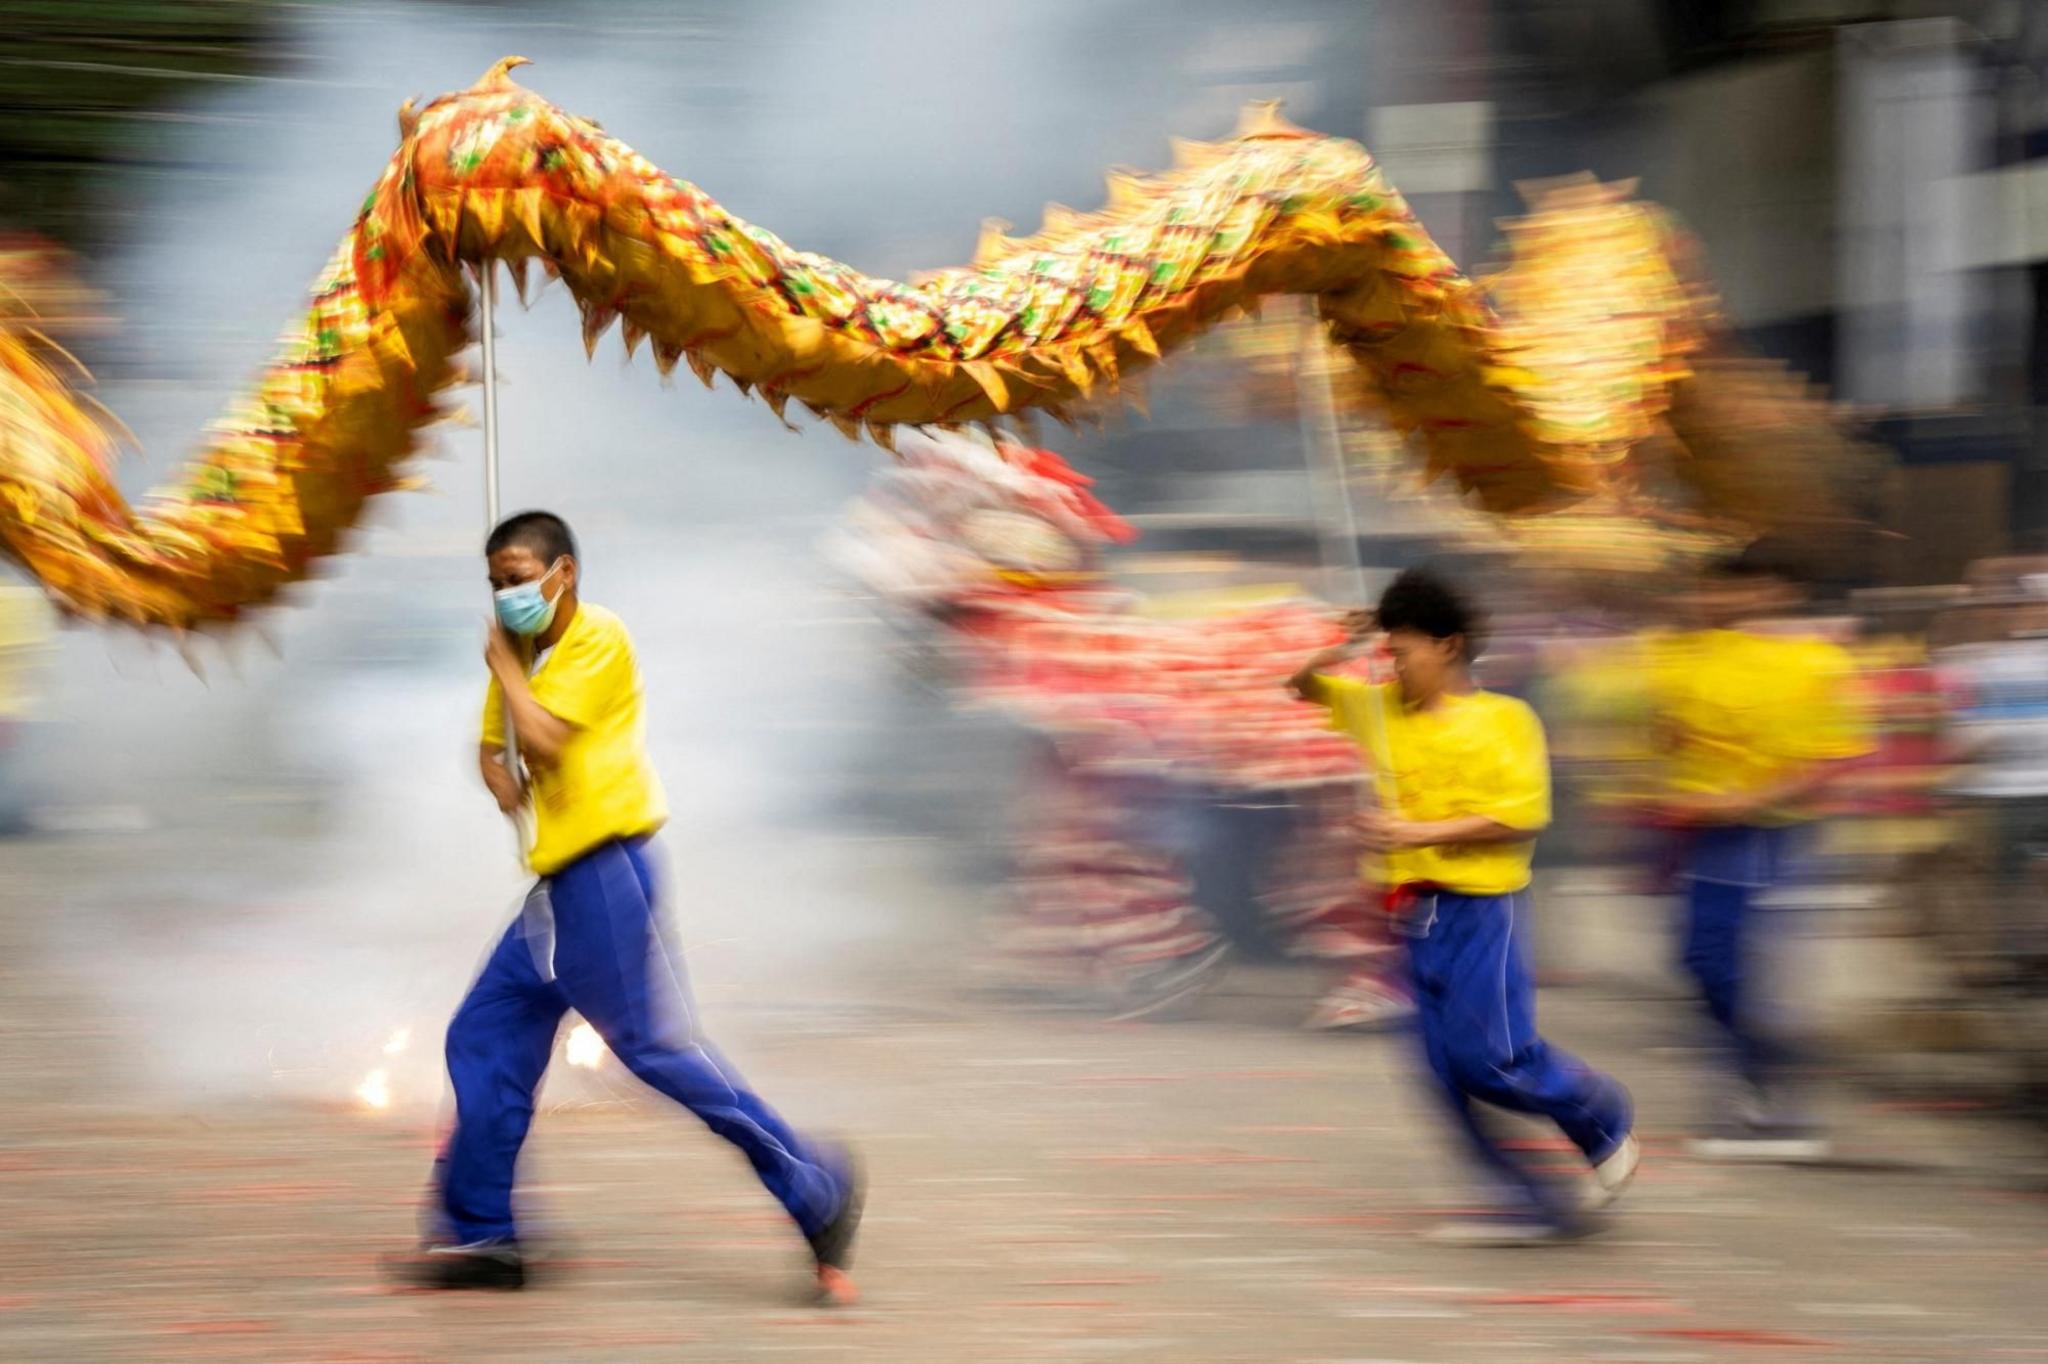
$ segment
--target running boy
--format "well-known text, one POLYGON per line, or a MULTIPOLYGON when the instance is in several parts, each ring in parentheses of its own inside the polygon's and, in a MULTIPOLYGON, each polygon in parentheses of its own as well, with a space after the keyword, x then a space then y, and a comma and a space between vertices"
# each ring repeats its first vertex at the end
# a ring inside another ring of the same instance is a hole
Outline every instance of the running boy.
POLYGON ((1802 598, 1800 576, 1787 555, 1765 541, 1709 568, 1688 602, 1697 628, 1663 642, 1652 655, 1651 688, 1666 756, 1665 793, 1655 813, 1683 839, 1686 915, 1683 960, 1732 1059, 1740 1091, 1724 1116, 1693 1147, 1700 1156, 1739 1159, 1814 1159, 1826 1154, 1826 1145, 1812 1121, 1790 1108, 1789 1087, 1798 1068, 1788 1040, 1763 1017, 1761 976, 1770 963, 1773 939, 1759 917, 1760 898, 1792 872, 1801 828, 1813 819, 1815 799, 1849 761, 1874 748, 1851 691, 1855 665, 1841 647, 1821 639, 1760 632, 1752 623, 1796 609, 1802 598))
POLYGON ((1341 646, 1314 656, 1289 682, 1298 697, 1330 708, 1333 727, 1351 736, 1377 774, 1385 805, 1359 817, 1368 848, 1384 857, 1384 877, 1409 948, 1424 1055, 1451 1114, 1483 1165, 1506 1182, 1520 1206, 1502 1220, 1443 1227, 1443 1239, 1510 1244, 1553 1240, 1589 1229, 1581 1214, 1610 1203, 1633 1173, 1638 1159, 1629 1094, 1620 1084, 1548 1045, 1536 1031, 1533 989, 1525 962, 1521 924, 1534 840, 1550 819, 1549 775, 1542 725, 1525 703, 1477 688, 1470 665, 1480 639, 1476 616, 1458 592, 1427 571, 1410 570, 1397 577, 1382 596, 1375 618, 1393 659, 1396 681, 1386 686, 1322 672, 1356 646, 1341 646), (1575 1196, 1525 1172, 1490 1136, 1474 1103, 1548 1117, 1578 1146, 1593 1169, 1592 1194, 1575 1196))
POLYGON ((530 806, 535 828, 527 861, 539 879, 450 1024, 445 1051, 457 1102, 457 1123, 436 1165, 438 1242, 403 1267, 413 1282, 437 1288, 518 1288, 526 1276, 511 1207, 515 1167, 562 1016, 573 1007, 641 1081, 684 1106, 741 1151, 808 1240, 824 1296, 851 1299, 846 1271, 862 1205, 862 1186, 848 1155, 806 1143, 753 1093, 700 1033, 681 962, 664 939, 649 841, 666 819, 666 801, 644 748, 643 687, 630 636, 615 614, 579 600, 580 560, 569 527, 551 513, 526 511, 494 528, 485 546, 496 614, 485 655, 490 674, 479 760, 485 784, 508 816, 530 806), (507 761, 507 710, 519 752, 533 774, 528 786, 507 761))

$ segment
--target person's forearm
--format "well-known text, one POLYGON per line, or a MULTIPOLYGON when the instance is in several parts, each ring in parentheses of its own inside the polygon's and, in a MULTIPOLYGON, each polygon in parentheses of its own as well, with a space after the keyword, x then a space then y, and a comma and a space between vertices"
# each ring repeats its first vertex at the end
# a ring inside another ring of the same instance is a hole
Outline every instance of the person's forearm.
POLYGON ((1509 826, 1483 816, 1454 816, 1443 820, 1421 822, 1416 836, 1423 841, 1420 846, 1429 847, 1465 845, 1518 843, 1533 840, 1541 830, 1509 826))
POLYGON ((1769 809, 1813 795, 1832 783, 1855 759, 1811 763, 1790 773, 1758 794, 1754 802, 1757 809, 1769 809))
POLYGON ((1753 813, 1770 811, 1813 795, 1832 782, 1849 763, 1845 761, 1826 761, 1805 764, 1766 786, 1748 795, 1743 802, 1745 809, 1753 813))
POLYGON ((1682 795, 1662 801, 1662 808, 1680 819, 1711 824, 1739 824, 1784 808, 1816 794, 1835 780, 1857 760, 1826 761, 1804 764, 1764 787, 1752 791, 1713 795, 1682 795))
POLYGON ((1355 655, 1358 645, 1346 644, 1325 649, 1313 656, 1288 679, 1287 686, 1297 698, 1306 701, 1314 701, 1318 699, 1314 694, 1313 682, 1317 674, 1355 655))
POLYGON ((544 763, 552 763, 557 759, 572 733, 571 727, 538 703, 534 698, 525 676, 515 669, 500 669, 496 675, 504 697, 507 716, 522 752, 531 758, 544 763))
POLYGON ((507 763, 505 749, 501 745, 482 743, 479 749, 479 763, 483 783, 503 813, 510 814, 517 810, 524 797, 523 785, 519 774, 507 763))

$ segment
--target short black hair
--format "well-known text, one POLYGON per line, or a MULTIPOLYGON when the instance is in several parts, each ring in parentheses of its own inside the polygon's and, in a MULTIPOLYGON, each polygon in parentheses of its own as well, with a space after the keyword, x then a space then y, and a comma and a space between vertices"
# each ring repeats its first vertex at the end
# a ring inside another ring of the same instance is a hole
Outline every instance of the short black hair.
POLYGON ((1809 576, 1800 556, 1781 540, 1767 537, 1756 540, 1740 550, 1711 561, 1707 567, 1707 576, 1714 578, 1748 580, 1768 580, 1796 586, 1806 584, 1809 576))
POLYGON ((1446 579, 1426 568, 1410 568, 1400 573, 1383 592, 1377 608, 1377 622, 1381 631, 1413 630, 1437 640, 1463 636, 1465 656, 1468 660, 1476 655, 1483 641, 1484 620, 1463 594, 1446 579))
POLYGON ((531 510, 518 513, 500 522, 491 532, 486 542, 485 553, 487 557, 503 549, 516 546, 528 549, 545 563, 551 565, 561 557, 578 558, 576 541, 567 523, 557 515, 545 511, 531 510))

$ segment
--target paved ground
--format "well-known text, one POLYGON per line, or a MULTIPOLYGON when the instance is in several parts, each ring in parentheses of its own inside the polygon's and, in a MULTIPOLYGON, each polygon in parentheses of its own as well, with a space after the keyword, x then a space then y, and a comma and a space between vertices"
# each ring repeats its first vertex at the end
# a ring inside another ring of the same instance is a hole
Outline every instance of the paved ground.
MULTIPOLYGON (((863 967, 824 1004, 768 1009, 714 977, 704 993, 729 1047, 793 1117, 858 1133, 875 1180, 857 1310, 831 1313, 804 1306, 798 1244, 739 1164, 685 1118, 645 1106, 609 1070, 564 1072, 529 1154, 534 1209, 572 1249, 557 1281, 520 1297, 440 1298, 381 1288, 374 1257, 408 1239, 435 1125, 430 1087, 373 1113, 352 1099, 196 1097, 128 1085, 155 1008, 95 1009, 72 962, 30 931, 38 898, 57 893, 83 921, 109 878, 167 854, 134 834, 100 844, 14 843, 4 867, 8 950, 0 961, 0 1360, 738 1359, 839 1353, 883 1360, 1147 1359, 1421 1361, 1987 1360, 2048 1358, 2048 1205, 2021 1138, 1969 1116, 1844 1100, 1852 1158, 1831 1169, 1741 1172, 1694 1163, 1678 1150, 1695 1073, 1666 1003, 1574 989, 1545 997, 1552 1032, 1636 1085, 1650 1159, 1611 1236, 1571 1248, 1515 1252, 1437 1249, 1415 1235, 1465 1190, 1408 1075, 1403 1039, 1309 1037, 1291 1028, 1315 982, 1289 968, 1244 969, 1190 1022, 1115 1026, 998 1010, 961 995, 948 968, 863 967)), ((175 918, 158 929, 168 971, 182 960, 175 918)))

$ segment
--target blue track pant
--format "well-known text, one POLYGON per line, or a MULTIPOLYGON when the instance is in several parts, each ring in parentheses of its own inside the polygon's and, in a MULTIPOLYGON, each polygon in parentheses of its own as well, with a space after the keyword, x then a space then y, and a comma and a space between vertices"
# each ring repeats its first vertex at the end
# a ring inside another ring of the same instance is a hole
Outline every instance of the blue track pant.
POLYGON ((605 844, 537 884, 450 1023, 445 1050, 457 1104, 457 1123, 436 1167, 443 1235, 458 1243, 515 1237, 512 1203, 515 1164, 533 1115, 534 1096, 551 1056, 565 1010, 578 1010, 636 1077, 688 1109, 739 1150, 807 1236, 819 1230, 840 1207, 846 1174, 801 1140, 745 1083, 699 1033, 681 960, 662 941, 653 875, 641 840, 605 844))
POLYGON ((1428 925, 1409 941, 1420 1033, 1428 1065, 1458 1127, 1482 1161, 1544 1207, 1555 1200, 1499 1148, 1474 1109, 1475 1101, 1509 1111, 1548 1117, 1594 1164, 1608 1157, 1630 1131, 1633 1111, 1625 1088, 1544 1041, 1536 1030, 1533 986, 1527 970, 1517 915, 1521 896, 1474 897, 1442 893, 1421 901, 1419 918, 1428 925))
POLYGON ((1731 826, 1700 831, 1690 848, 1682 963, 1697 984, 1708 1014, 1730 1044, 1738 1073, 1751 1085, 1762 1090, 1780 1078, 1795 1059, 1765 1014, 1756 971, 1763 954, 1756 898, 1786 876, 1794 849, 1790 829, 1731 826))

